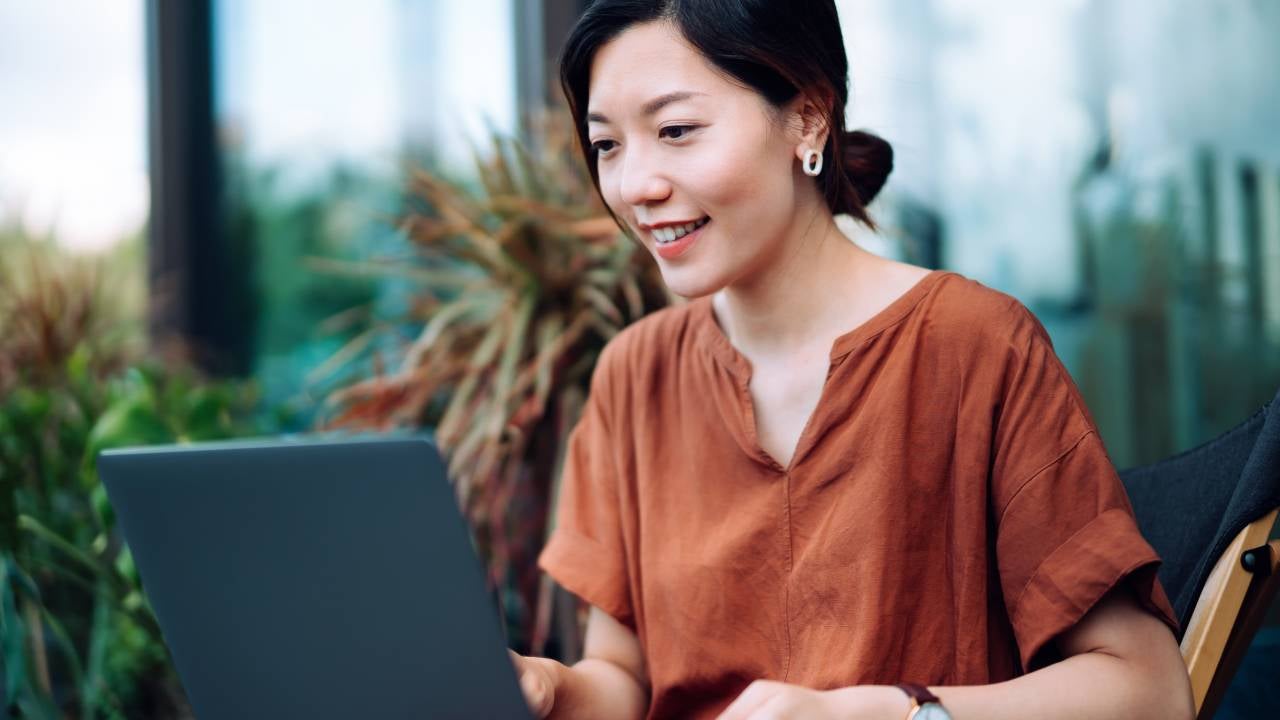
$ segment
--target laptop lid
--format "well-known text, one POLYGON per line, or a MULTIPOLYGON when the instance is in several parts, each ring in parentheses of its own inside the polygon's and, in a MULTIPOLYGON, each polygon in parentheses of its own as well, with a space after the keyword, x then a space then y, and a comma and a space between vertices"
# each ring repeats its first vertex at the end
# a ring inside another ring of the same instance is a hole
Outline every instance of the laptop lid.
POLYGON ((264 718, 529 718, 490 597, 439 454, 426 439, 331 440, 195 444, 106 451, 98 459, 99 471, 192 707, 201 720, 264 718))

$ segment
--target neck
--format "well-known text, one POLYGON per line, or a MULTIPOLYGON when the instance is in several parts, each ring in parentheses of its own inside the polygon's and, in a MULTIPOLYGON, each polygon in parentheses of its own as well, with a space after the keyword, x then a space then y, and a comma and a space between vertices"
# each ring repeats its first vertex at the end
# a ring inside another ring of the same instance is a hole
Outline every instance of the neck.
POLYGON ((859 247, 840 231, 826 207, 804 213, 812 219, 799 223, 794 236, 781 243, 779 252, 762 263, 756 271, 747 274, 719 292, 713 301, 721 324, 729 340, 747 355, 789 353, 805 347, 828 347, 831 340, 844 329, 840 323, 848 323, 848 310, 857 300, 860 281, 868 267, 879 258, 859 247))

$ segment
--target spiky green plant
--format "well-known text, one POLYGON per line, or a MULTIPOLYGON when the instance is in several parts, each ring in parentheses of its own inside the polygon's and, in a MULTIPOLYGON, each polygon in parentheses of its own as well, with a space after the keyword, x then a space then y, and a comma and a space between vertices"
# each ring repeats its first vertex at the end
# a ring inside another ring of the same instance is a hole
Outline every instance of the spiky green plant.
POLYGON ((549 586, 540 582, 534 561, 544 539, 568 433, 578 419, 595 361, 604 344, 624 326, 673 300, 650 258, 623 235, 605 211, 574 148, 572 134, 561 113, 549 116, 536 136, 538 151, 495 132, 489 153, 474 152, 482 191, 470 192, 422 170, 412 174, 411 195, 418 206, 404 217, 402 227, 415 252, 412 261, 351 265, 324 264, 329 271, 390 274, 417 282, 409 314, 396 327, 410 329, 409 341, 371 353, 386 328, 372 327, 337 355, 321 374, 358 356, 368 358, 374 375, 333 392, 331 427, 433 427, 492 581, 501 587, 510 636, 514 645, 541 650, 550 630, 549 586))

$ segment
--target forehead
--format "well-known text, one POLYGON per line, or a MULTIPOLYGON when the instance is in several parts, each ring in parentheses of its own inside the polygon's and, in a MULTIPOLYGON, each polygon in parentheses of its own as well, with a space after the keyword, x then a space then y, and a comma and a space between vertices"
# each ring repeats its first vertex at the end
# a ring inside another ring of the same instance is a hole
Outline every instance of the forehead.
POLYGON ((642 104, 659 95, 673 91, 687 91, 717 95, 731 91, 732 85, 666 21, 654 21, 630 27, 600 48, 593 59, 588 93, 589 111, 607 114, 610 118, 638 113, 642 104))

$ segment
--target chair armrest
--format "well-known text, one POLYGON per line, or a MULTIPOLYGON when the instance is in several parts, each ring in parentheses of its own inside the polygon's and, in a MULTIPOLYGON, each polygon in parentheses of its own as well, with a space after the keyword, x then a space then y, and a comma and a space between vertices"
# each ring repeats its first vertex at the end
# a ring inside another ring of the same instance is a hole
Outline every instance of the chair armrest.
MULTIPOLYGON (((1182 654, 1188 668, 1198 717, 1210 717, 1256 629, 1246 627, 1251 616, 1264 614, 1268 591, 1273 595, 1280 576, 1274 572, 1252 573, 1240 563, 1244 552, 1267 543, 1280 512, 1277 508, 1247 526, 1235 537, 1214 566, 1198 599, 1181 644, 1182 654), (1227 657, 1228 645, 1234 646, 1231 656, 1227 657)), ((1271 570, 1280 562, 1280 542, 1271 553, 1271 570)))

